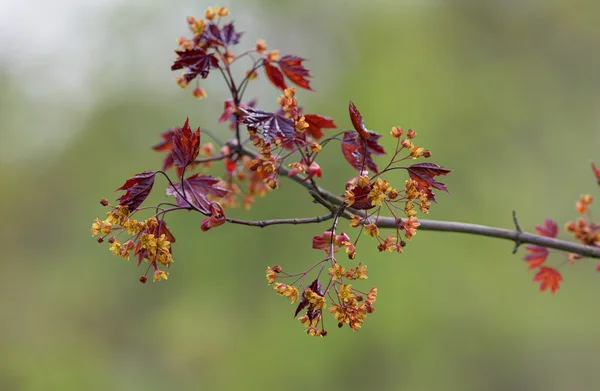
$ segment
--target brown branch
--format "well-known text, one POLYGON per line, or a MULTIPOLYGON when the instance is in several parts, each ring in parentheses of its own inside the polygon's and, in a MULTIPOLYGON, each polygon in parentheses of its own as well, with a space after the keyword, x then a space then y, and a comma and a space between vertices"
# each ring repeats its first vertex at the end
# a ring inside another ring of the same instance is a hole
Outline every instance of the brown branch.
MULTIPOLYGON (((433 231, 463 233, 515 241, 515 248, 524 243, 537 245, 548 248, 565 251, 592 258, 600 258, 600 247, 584 245, 568 241, 543 236, 522 231, 514 214, 513 218, 516 230, 500 228, 468 223, 419 219, 420 225, 418 231, 433 231)), ((315 200, 331 211, 337 210, 345 202, 342 198, 320 187, 313 182, 305 180, 300 174, 289 176, 290 169, 282 165, 279 169, 279 175, 285 176, 306 188, 315 200)), ((396 228, 396 219, 389 217, 379 217, 376 222, 380 228, 396 228)), ((239 153, 255 158, 260 156, 255 152, 243 147, 239 153)), ((351 214, 362 214, 362 212, 347 208, 341 215, 349 219, 351 214)))
POLYGON ((277 219, 269 220, 253 221, 236 219, 232 218, 225 219, 230 223, 231 223, 249 226, 253 226, 263 228, 270 225, 291 224, 295 225, 302 224, 318 223, 332 219, 335 213, 330 213, 325 215, 308 218, 277 219))

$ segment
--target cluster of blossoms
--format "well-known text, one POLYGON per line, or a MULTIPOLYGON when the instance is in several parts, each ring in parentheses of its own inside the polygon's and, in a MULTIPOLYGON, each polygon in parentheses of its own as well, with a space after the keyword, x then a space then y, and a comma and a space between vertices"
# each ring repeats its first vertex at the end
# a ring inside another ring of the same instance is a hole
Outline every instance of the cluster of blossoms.
POLYGON ((183 126, 169 129, 161 134, 162 141, 152 149, 167 153, 160 171, 145 171, 130 178, 118 189, 126 192, 103 221, 96 219, 92 225, 92 234, 101 242, 107 238, 113 254, 128 260, 132 254, 138 257, 138 267, 144 260, 151 265, 139 281, 146 282, 148 271, 154 270, 154 281, 166 280, 169 274, 159 266, 168 268, 173 261, 171 246, 175 239, 164 222, 165 214, 180 210, 198 212, 204 216, 200 225, 201 232, 229 223, 259 226, 288 223, 316 223, 333 219, 332 228, 313 237, 312 248, 325 251, 326 256, 301 273, 289 274, 277 266, 267 268, 267 279, 277 293, 298 304, 294 314, 305 327, 308 335, 327 336, 323 312, 329 310, 340 328, 346 325, 357 331, 374 308, 378 288, 362 292, 355 285, 368 277, 367 265, 356 261, 357 245, 362 232, 377 239, 379 251, 402 252, 407 240, 414 236, 419 225, 418 212, 427 213, 435 198, 431 189, 448 191, 435 177, 448 174, 450 170, 432 163, 421 163, 401 166, 401 162, 430 157, 431 153, 413 142, 416 132, 409 130, 404 138, 402 128, 392 127, 391 135, 397 140, 395 151, 385 169, 379 170, 372 157, 386 153, 378 141, 381 135, 365 128, 358 108, 350 101, 349 114, 354 129, 325 137, 324 130, 337 128, 332 118, 305 112, 298 102, 296 87, 310 91, 310 71, 303 66, 304 59, 294 55, 280 55, 278 50, 267 51, 265 40, 259 40, 247 51, 233 51, 242 35, 231 22, 222 21, 230 12, 225 7, 209 7, 202 18, 188 17, 187 24, 192 36, 179 38, 172 70, 184 70, 175 82, 184 89, 195 80, 194 97, 203 98, 208 94, 199 84, 215 69, 219 70, 230 93, 217 122, 228 124, 232 136, 225 142, 205 131, 218 145, 200 142, 200 128, 193 132, 187 119, 183 126), (277 189, 282 174, 307 187, 312 197, 331 213, 311 218, 258 221, 246 221, 226 216, 225 210, 241 205, 248 210, 257 198, 277 189), (345 188, 345 195, 328 200, 315 181, 324 174, 316 160, 325 145, 338 143, 344 158, 355 171, 345 188), (258 78, 260 68, 273 86, 281 91, 276 110, 272 112, 258 109, 256 100, 244 101, 243 97, 250 82, 258 78), (151 192, 158 173, 170 182, 165 194, 173 198, 154 207, 140 207, 151 192), (388 211, 395 219, 395 234, 380 236, 378 218, 388 211), (402 188, 396 188, 384 176, 391 170, 406 169, 409 177, 402 188), (253 61, 241 81, 234 78, 231 65, 244 57, 253 61), (345 233, 336 232, 339 217, 349 218, 351 227, 360 229, 354 241, 345 233), (216 161, 224 165, 222 178, 191 171, 198 168, 215 170, 216 161), (153 217, 140 221, 132 219, 141 209, 156 209, 153 217), (335 256, 341 248, 353 264, 345 265, 335 256), (175 168, 176 179, 172 179, 165 171, 175 168), (309 274, 316 274, 310 283, 306 282, 309 274))
MULTIPOLYGON (((133 219, 127 206, 120 205, 112 208, 106 215, 108 217, 104 220, 97 219, 92 223, 91 230, 93 236, 103 235, 98 237, 98 242, 102 243, 107 238, 109 249, 113 254, 129 261, 132 251, 138 258, 138 265, 143 261, 150 262, 145 274, 140 277, 140 281, 144 283, 147 281, 147 274, 150 269, 154 269, 153 281, 167 280, 169 274, 158 266, 162 265, 168 268, 173 261, 171 245, 175 240, 163 220, 158 220, 156 216, 140 221, 133 219), (122 240, 117 239, 121 235, 129 235, 126 239, 122 240)), ((108 200, 102 198, 101 204, 108 207, 108 200)))

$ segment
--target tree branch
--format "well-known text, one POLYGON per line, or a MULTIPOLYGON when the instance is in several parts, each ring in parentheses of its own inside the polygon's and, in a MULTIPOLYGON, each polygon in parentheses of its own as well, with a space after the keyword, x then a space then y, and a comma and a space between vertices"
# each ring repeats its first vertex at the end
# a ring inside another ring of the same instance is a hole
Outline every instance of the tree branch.
MULTIPOLYGON (((513 215, 516 230, 500 228, 468 223, 419 219, 420 225, 417 231, 434 231, 464 233, 495 238, 510 240, 515 243, 515 249, 523 243, 527 243, 544 247, 573 253, 592 258, 600 258, 600 247, 590 246, 530 233, 522 231, 516 219, 516 215, 513 215)), ((306 188, 316 201, 333 212, 345 203, 342 198, 320 187, 313 182, 305 180, 300 174, 289 176, 290 171, 289 167, 281 166, 278 171, 280 176, 285 176, 306 188)), ((396 228, 396 219, 389 217, 380 217, 375 221, 379 228, 396 228)), ((363 214, 364 212, 354 210, 347 207, 340 216, 349 219, 352 214, 363 214)), ((259 154, 243 146, 239 153, 256 159, 259 154)))
POLYGON ((291 224, 295 225, 302 224, 317 223, 329 220, 333 218, 334 213, 330 213, 325 215, 308 218, 277 219, 269 220, 253 221, 243 220, 231 218, 226 218, 227 222, 237 224, 243 225, 252 226, 263 228, 270 225, 291 224))

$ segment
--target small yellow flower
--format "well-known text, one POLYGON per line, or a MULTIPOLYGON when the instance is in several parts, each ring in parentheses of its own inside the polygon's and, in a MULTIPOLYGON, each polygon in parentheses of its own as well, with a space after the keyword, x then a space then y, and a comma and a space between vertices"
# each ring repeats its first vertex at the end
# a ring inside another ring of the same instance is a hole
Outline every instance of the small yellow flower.
POLYGON ((374 237, 378 236, 379 232, 379 230, 376 224, 375 223, 372 223, 365 225, 365 231, 367 235, 374 237))
POLYGON ((333 266, 333 267, 329 269, 329 275, 333 278, 331 279, 336 280, 341 279, 345 272, 345 269, 336 262, 333 266))
POLYGON ((199 99, 203 99, 207 97, 207 93, 205 89, 204 88, 197 87, 196 89, 195 87, 192 93, 195 98, 199 99))
POLYGON ((168 279, 168 275, 169 273, 163 270, 159 269, 158 269, 154 272, 153 281, 153 282, 157 282, 161 280, 166 280, 168 279))
POLYGON ((227 16, 229 12, 228 8, 219 6, 216 6, 215 8, 215 12, 220 16, 222 17, 227 16))
POLYGON ((216 13, 213 7, 208 7, 205 11, 205 18, 208 20, 212 20, 216 17, 216 13))
POLYGON ((277 274, 271 267, 267 267, 266 276, 269 285, 270 285, 275 282, 276 278, 276 274, 277 274))
POLYGON ((102 223, 99 219, 95 219, 91 227, 92 236, 96 236, 101 232, 103 224, 102 223))
POLYGON ((257 54, 262 55, 267 50, 267 46, 265 40, 257 40, 256 44, 255 45, 255 49, 257 53, 257 54))

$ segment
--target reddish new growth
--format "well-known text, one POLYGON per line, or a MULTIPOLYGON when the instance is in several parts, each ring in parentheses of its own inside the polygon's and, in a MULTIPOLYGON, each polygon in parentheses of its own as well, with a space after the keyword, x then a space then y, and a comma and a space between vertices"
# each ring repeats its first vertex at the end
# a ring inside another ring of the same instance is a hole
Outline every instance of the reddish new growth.
MULTIPOLYGON (((310 335, 326 336, 324 313, 329 312, 339 327, 346 325, 357 331, 373 310, 378 288, 359 290, 358 283, 367 278, 367 266, 356 260, 358 243, 363 234, 375 239, 366 239, 380 250, 401 253, 420 225, 417 214, 427 214, 435 199, 434 190, 447 191, 446 186, 435 178, 450 173, 449 169, 427 162, 408 164, 416 159, 430 157, 432 152, 414 144, 415 131, 393 127, 390 135, 396 139, 394 151, 383 169, 379 169, 375 157, 385 154, 380 134, 368 129, 358 108, 350 101, 349 115, 353 130, 332 134, 328 131, 337 127, 333 119, 323 115, 307 112, 299 105, 296 87, 311 91, 309 70, 304 66, 305 59, 294 55, 280 55, 278 50, 267 50, 267 44, 261 39, 247 49, 236 50, 242 36, 233 23, 222 20, 230 12, 224 7, 210 7, 201 20, 190 16, 187 20, 191 37, 179 37, 176 58, 171 69, 184 71, 175 81, 181 88, 195 82, 192 95, 200 99, 208 96, 201 81, 214 74, 222 76, 230 96, 223 102, 224 110, 217 120, 227 125, 228 141, 222 143, 206 130, 192 130, 187 119, 182 125, 164 131, 154 150, 166 153, 161 170, 142 172, 129 179, 117 190, 125 192, 110 209, 105 220, 96 219, 91 229, 101 243, 108 237, 111 252, 127 260, 131 254, 138 257, 138 265, 145 261, 150 265, 139 281, 146 282, 148 271, 153 270, 153 281, 167 279, 168 273, 162 267, 169 268, 173 261, 171 243, 176 241, 165 222, 166 214, 181 210, 193 211, 204 215, 199 227, 202 232, 229 223, 263 227, 267 225, 317 223, 331 219, 330 228, 318 231, 312 242, 312 248, 325 251, 325 255, 302 273, 285 273, 280 265, 267 268, 267 279, 278 294, 298 303, 294 313, 310 335), (263 197, 280 186, 281 177, 287 177, 307 187, 313 198, 327 209, 327 215, 308 218, 250 221, 229 217, 230 209, 240 205, 249 209, 257 197, 263 197), (315 183, 327 172, 319 165, 318 159, 323 148, 340 141, 341 154, 355 171, 348 179, 341 199, 329 200, 315 183), (273 109, 258 108, 256 99, 244 100, 249 83, 258 78, 261 68, 268 81, 282 93, 273 109), (154 206, 142 206, 153 189, 157 174, 167 179, 166 194, 169 199, 154 206), (395 233, 382 235, 377 224, 385 214, 395 219, 395 233), (355 231, 354 239, 337 228, 340 217, 348 218, 355 231), (243 61, 250 62, 241 78, 235 78, 231 65, 243 61), (391 173, 405 169, 408 175, 401 181, 391 173), (337 254, 342 248, 349 260, 343 262, 337 254), (213 142, 202 143, 203 134, 211 137, 213 142), (209 169, 216 170, 218 177, 203 173, 209 169)), ((108 200, 102 199, 102 205, 109 206, 108 200)))
MULTIPOLYGON (((557 269, 566 264, 572 264, 581 259, 581 255, 573 253, 568 253, 565 260, 555 267, 548 266, 546 261, 550 252, 546 247, 535 245, 527 245, 526 249, 528 253, 523 259, 529 264, 529 269, 537 270, 533 280, 540 283, 540 290, 543 291, 549 289, 553 294, 559 289, 559 285, 562 281, 562 275, 557 269)), ((576 202, 575 207, 580 216, 577 220, 568 222, 565 226, 565 231, 573 236, 579 243, 589 246, 600 247, 600 225, 593 220, 589 209, 593 201, 592 195, 588 194, 580 195, 580 199, 576 202)), ((536 226, 536 230, 540 235, 553 238, 557 237, 558 231, 557 225, 552 219, 546 219, 544 226, 536 226)), ((592 169, 598 183, 600 184, 600 171, 592 162, 592 169)), ((596 268, 600 272, 600 262, 596 268)))

